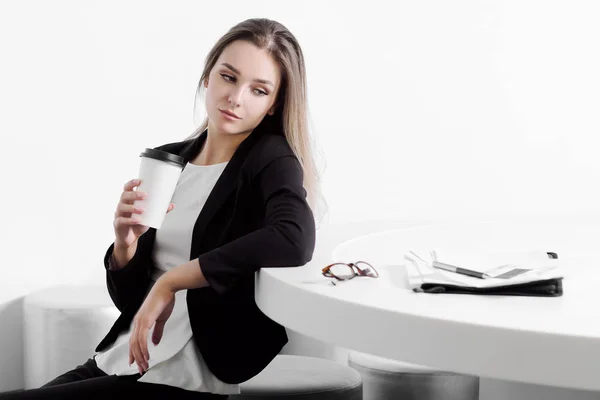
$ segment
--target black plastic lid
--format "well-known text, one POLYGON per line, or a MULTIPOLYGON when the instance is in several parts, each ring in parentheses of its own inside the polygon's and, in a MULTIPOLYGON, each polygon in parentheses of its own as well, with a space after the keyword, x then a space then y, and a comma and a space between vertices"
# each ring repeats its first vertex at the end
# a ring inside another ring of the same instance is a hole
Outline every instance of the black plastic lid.
POLYGON ((170 163, 182 168, 184 167, 184 161, 183 157, 167 152, 150 148, 146 148, 145 151, 140 154, 140 157, 146 157, 151 158, 170 163))

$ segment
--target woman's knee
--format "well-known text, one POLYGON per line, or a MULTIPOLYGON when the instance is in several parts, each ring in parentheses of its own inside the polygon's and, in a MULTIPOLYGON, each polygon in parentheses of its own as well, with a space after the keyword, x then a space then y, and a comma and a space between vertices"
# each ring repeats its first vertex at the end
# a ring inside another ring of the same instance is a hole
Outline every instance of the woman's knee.
POLYGON ((75 368, 57 377, 52 380, 41 386, 42 388, 64 384, 88 379, 106 376, 108 375, 98 368, 93 358, 89 358, 83 365, 79 365, 75 368))

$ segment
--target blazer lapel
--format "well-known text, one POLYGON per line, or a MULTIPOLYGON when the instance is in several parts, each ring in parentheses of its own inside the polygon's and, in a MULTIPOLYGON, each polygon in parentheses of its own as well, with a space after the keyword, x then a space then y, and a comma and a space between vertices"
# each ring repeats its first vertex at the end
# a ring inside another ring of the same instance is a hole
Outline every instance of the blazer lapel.
MULTIPOLYGON (((201 242, 209 223, 216 214, 220 207, 224 204, 226 199, 234 190, 237 186, 238 177, 244 161, 250 150, 262 135, 262 130, 255 129, 238 147, 222 173, 208 197, 198 217, 194 226, 191 247, 192 254, 197 247, 197 244, 201 242)), ((185 164, 197 156, 203 144, 207 137, 207 129, 197 138, 183 148, 179 155, 183 157, 185 164)))

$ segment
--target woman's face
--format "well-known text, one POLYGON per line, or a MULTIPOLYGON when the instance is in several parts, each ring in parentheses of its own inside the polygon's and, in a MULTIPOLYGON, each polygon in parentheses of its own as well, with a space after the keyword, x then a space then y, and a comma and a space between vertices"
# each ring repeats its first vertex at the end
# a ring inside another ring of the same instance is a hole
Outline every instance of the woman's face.
POLYGON ((223 51, 211 71, 205 84, 206 90, 206 106, 209 123, 217 132, 226 134, 249 133, 260 123, 267 113, 272 114, 273 109, 280 83, 280 74, 279 67, 267 52, 258 48, 249 42, 239 40, 229 44, 223 51), (224 112, 234 113, 238 118, 225 115, 224 112))

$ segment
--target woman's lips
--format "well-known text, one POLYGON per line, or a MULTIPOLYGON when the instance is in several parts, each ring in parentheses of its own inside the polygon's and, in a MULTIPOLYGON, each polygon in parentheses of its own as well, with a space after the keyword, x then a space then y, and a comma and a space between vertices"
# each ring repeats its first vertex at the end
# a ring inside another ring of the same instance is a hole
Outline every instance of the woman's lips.
POLYGON ((225 111, 221 110, 219 110, 224 117, 225 118, 231 120, 239 120, 240 118, 233 115, 225 111))

